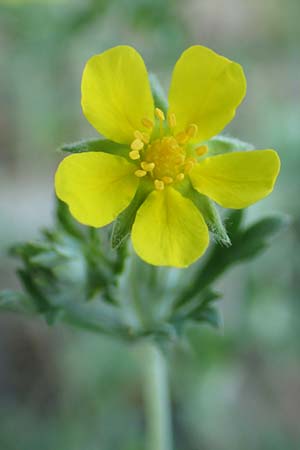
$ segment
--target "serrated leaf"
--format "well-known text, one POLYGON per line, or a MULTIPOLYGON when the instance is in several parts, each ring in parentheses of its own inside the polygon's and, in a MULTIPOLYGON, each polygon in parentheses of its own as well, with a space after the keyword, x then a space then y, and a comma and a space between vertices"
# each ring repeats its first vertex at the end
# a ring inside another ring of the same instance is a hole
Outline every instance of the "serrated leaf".
POLYGON ((221 326, 222 322, 220 312, 214 307, 207 307, 206 309, 202 310, 199 314, 192 317, 192 321, 197 322, 201 322, 201 323, 205 322, 209 324, 215 328, 219 328, 221 326))
MULTIPOLYGON (((192 301, 200 292, 206 289, 222 275, 226 271, 234 265, 243 262, 247 261, 262 253, 269 244, 273 236, 286 228, 289 222, 289 218, 286 215, 279 214, 264 218, 244 230, 240 230, 236 227, 235 234, 231 235, 232 241, 232 247, 226 248, 216 245, 214 246, 205 262, 195 273, 193 279, 187 287, 179 295, 174 303, 177 308, 180 308, 187 303, 192 301)), ((240 223, 241 216, 237 216, 238 222, 240 223)))
POLYGON ((278 214, 264 218, 250 226, 244 231, 239 240, 240 241, 238 246, 235 258, 236 262, 250 259, 262 252, 268 245, 270 240, 278 233, 284 230, 288 225, 290 221, 287 215, 279 214, 278 214))
POLYGON ((59 149, 64 152, 72 153, 93 152, 102 152, 107 153, 114 154, 127 157, 129 152, 129 147, 125 145, 116 143, 112 141, 106 139, 92 138, 62 145, 59 149))
POLYGON ((226 136, 219 135, 211 139, 205 143, 208 147, 208 156, 213 156, 225 153, 236 151, 241 151, 252 150, 255 148, 252 144, 244 142, 238 139, 226 136))
POLYGON ((56 198, 56 216, 57 222, 63 229, 66 233, 78 239, 83 239, 83 235, 80 229, 80 227, 78 223, 74 220, 69 211, 69 207, 57 197, 56 198))
POLYGON ((134 222, 137 211, 147 196, 149 192, 149 190, 143 186, 140 186, 137 191, 133 199, 130 204, 118 217, 114 223, 111 239, 111 244, 113 249, 119 248, 126 240, 129 236, 131 231, 132 226, 134 222))

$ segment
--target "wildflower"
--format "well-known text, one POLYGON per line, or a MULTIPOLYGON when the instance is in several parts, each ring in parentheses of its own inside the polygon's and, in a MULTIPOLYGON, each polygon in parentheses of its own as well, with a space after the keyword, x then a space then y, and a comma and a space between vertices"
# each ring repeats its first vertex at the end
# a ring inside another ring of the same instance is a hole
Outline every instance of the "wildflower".
POLYGON ((146 68, 142 59, 135 49, 128 46, 118 46, 93 57, 87 62, 82 79, 82 106, 85 116, 95 129, 111 141, 121 144, 115 154, 101 148, 96 152, 77 153, 66 157, 60 164, 56 174, 55 184, 58 197, 69 205, 72 215, 81 223, 95 227, 102 227, 110 223, 132 203, 138 189, 144 186, 148 194, 137 210, 131 234, 134 249, 141 258, 150 264, 183 267, 190 265, 204 253, 209 243, 208 229, 202 214, 190 195, 191 190, 196 190, 226 208, 244 208, 265 197, 272 191, 280 166, 279 156, 272 150, 240 151, 212 156, 208 156, 205 142, 220 132, 232 119, 246 92, 246 80, 240 65, 225 58, 202 46, 192 46, 184 52, 175 65, 169 93, 169 109, 167 114, 154 105, 146 68))

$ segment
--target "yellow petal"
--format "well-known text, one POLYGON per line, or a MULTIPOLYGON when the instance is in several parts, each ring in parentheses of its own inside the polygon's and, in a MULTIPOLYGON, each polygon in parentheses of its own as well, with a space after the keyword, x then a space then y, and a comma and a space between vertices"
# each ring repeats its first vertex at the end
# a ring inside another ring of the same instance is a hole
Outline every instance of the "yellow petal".
POLYGON ((95 227, 101 227, 113 221, 121 211, 127 207, 135 194, 138 184, 138 180, 134 173, 136 167, 125 159, 119 156, 98 152, 81 153, 74 154, 67 157, 60 163, 55 176, 55 187, 57 196, 68 205, 73 216, 81 223, 95 227))
POLYGON ((277 154, 274 150, 254 150, 256 151, 234 152, 206 158, 195 166, 189 174, 194 188, 212 199, 222 206, 226 208, 240 209, 248 206, 265 197, 272 192, 276 179, 280 169, 280 160, 277 154))
POLYGON ((177 122, 176 131, 180 132, 186 129, 190 124, 194 124, 198 126, 198 131, 194 140, 203 141, 217 134, 233 119, 236 109, 244 97, 246 92, 246 80, 241 66, 203 46, 192 46, 183 53, 176 64, 173 73, 169 95, 169 114, 175 113, 177 122))
POLYGON ((85 67, 82 78, 82 108, 87 119, 95 128, 101 134, 115 142, 129 144, 133 139, 134 130, 145 130, 141 122, 144 117, 152 121, 154 106, 146 68, 142 58, 134 48, 127 46, 117 46, 89 59, 85 67))
POLYGON ((151 264, 161 266, 187 267, 202 255, 208 246, 209 239, 207 227, 202 216, 192 201, 184 197, 177 191, 170 187, 162 191, 152 191, 138 211, 136 217, 132 230, 132 240, 135 251, 142 259, 151 264))

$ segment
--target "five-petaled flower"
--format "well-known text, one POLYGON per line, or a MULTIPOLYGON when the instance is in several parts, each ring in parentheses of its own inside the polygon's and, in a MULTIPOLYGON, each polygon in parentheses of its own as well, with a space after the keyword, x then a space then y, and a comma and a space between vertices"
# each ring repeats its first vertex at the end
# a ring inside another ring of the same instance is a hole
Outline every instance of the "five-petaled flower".
POLYGON ((246 207, 268 195, 272 190, 279 171, 280 163, 277 153, 271 150, 238 151, 210 157, 204 142, 216 135, 231 121, 246 92, 246 80, 241 66, 202 46, 192 46, 182 54, 174 67, 169 94, 169 108, 167 114, 155 107, 146 68, 142 58, 136 50, 128 46, 118 46, 93 57, 87 62, 82 79, 82 106, 85 116, 95 129, 108 139, 122 145, 116 154, 109 153, 99 145, 99 151, 73 154, 65 158, 60 164, 56 174, 55 184, 58 197, 69 205, 72 214, 80 223, 96 227, 102 227, 110 223, 132 203, 138 189, 146 187, 147 195, 137 210, 131 233, 134 250, 141 258, 150 264, 180 267, 187 267, 205 252, 209 241, 208 228, 198 207, 191 199, 189 192, 195 190, 208 197, 223 207, 237 209, 246 207))

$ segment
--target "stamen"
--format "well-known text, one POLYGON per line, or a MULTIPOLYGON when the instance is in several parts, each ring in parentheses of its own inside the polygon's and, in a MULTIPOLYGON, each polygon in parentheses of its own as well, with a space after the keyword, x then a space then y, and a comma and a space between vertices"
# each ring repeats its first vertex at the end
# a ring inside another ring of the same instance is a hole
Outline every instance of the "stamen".
POLYGON ((146 133, 142 133, 142 141, 146 144, 148 144, 150 140, 150 136, 146 133))
POLYGON ((186 163, 184 169, 185 173, 188 173, 194 166, 197 162, 195 159, 196 158, 188 158, 188 160, 186 160, 186 163))
POLYGON ((185 177, 184 173, 179 173, 176 177, 177 181, 182 181, 185 177))
POLYGON ((133 132, 135 138, 142 141, 143 140, 143 136, 141 132, 139 130, 135 130, 134 133, 133 132))
POLYGON ((144 145, 144 143, 139 139, 135 139, 131 144, 131 149, 134 150, 138 150, 138 151, 142 149, 143 149, 144 145))
POLYGON ((169 115, 168 113, 168 124, 170 128, 172 128, 176 127, 176 123, 177 123, 175 114, 174 113, 170 113, 169 115))
POLYGON ((165 186, 163 181, 157 179, 155 180, 154 181, 154 185, 156 189, 157 190, 161 191, 165 189, 164 188, 165 186))
POLYGON ((149 162, 143 161, 142 163, 141 161, 141 166, 145 171, 150 172, 155 168, 155 163, 151 162, 149 162))
POLYGON ((150 120, 146 118, 143 118, 141 122, 143 126, 149 129, 152 129, 154 126, 153 122, 150 120))
POLYGON ((170 184, 174 182, 172 181, 174 181, 172 177, 166 176, 165 175, 162 179, 162 181, 166 184, 170 184))
POLYGON ((184 144, 189 140, 189 136, 184 132, 179 132, 179 133, 175 135, 175 138, 179 144, 184 144))
POLYGON ((185 159, 184 155, 180 155, 175 159, 175 163, 180 165, 183 164, 183 163, 185 159))
POLYGON ((139 169, 135 171, 135 175, 140 178, 145 176, 145 175, 148 173, 144 170, 139 169))
POLYGON ((163 111, 159 108, 156 107, 155 110, 155 114, 160 121, 164 121, 165 119, 165 115, 163 111))
POLYGON ((134 160, 136 160, 140 158, 140 155, 138 150, 133 150, 129 152, 129 157, 134 160))
POLYGON ((190 139, 191 138, 195 137, 198 131, 198 126, 195 124, 191 124, 187 127, 186 132, 190 139))
POLYGON ((195 151, 198 156, 202 156, 208 152, 208 146, 206 145, 202 145, 195 149, 195 151))

